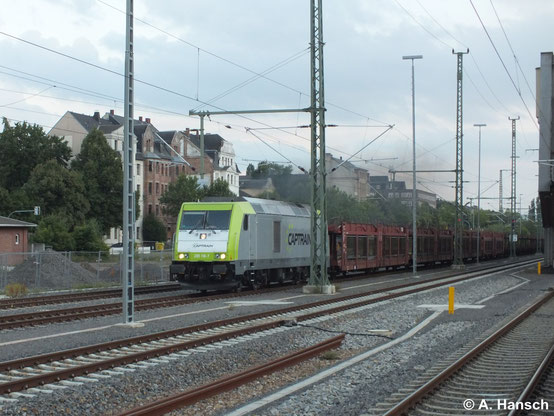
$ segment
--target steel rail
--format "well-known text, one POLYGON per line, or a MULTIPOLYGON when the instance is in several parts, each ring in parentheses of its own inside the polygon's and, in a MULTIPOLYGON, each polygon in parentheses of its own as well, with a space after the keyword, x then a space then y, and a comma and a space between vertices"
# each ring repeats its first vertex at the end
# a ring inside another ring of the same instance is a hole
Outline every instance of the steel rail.
MULTIPOLYGON (((121 313, 121 303, 112 303, 81 307, 46 311, 36 312, 21 314, 5 315, 0 317, 0 329, 7 329, 51 323, 64 322, 92 317, 113 315, 121 313)), ((236 293, 227 293, 208 297, 193 298, 197 295, 185 295, 160 298, 139 300, 134 303, 137 311, 176 306, 203 301, 208 301, 242 296, 236 293)), ((439 277, 411 282, 386 288, 340 298, 344 300, 376 293, 448 279, 454 276, 467 276, 449 281, 453 283, 474 278, 477 274, 487 273, 492 269, 500 271, 535 262, 535 259, 526 261, 499 266, 494 266, 470 272, 455 273, 448 276, 439 277)), ((268 288, 264 292, 279 290, 281 288, 268 288)), ((251 295, 259 294, 261 291, 251 292, 251 295)))
POLYGON ((175 352, 200 346, 252 333, 264 331, 284 324, 284 321, 280 320, 219 334, 165 346, 145 351, 137 352, 120 357, 113 358, 78 366, 50 372, 0 384, 0 394, 4 394, 59 381, 63 379, 71 378, 113 368, 119 366, 124 365, 157 357, 175 352))
MULTIPOLYGON (((12 314, 0 316, 0 329, 7 329, 38 325, 50 323, 66 322, 85 318, 114 315, 122 313, 122 308, 121 303, 117 302, 79 307, 49 310, 36 312, 30 312, 18 314, 12 314)), ((242 296, 249 296, 276 291, 282 290, 282 288, 267 288, 255 292, 239 293, 226 293, 207 296, 196 294, 188 294, 157 298, 149 299, 143 299, 135 301, 135 310, 139 311, 190 304, 237 297, 242 296)))
POLYGON ((260 377, 296 364, 309 359, 320 354, 325 351, 339 347, 346 335, 342 334, 304 349, 297 351, 264 364, 250 368, 242 372, 218 379, 212 382, 160 400, 120 413, 120 416, 162 415, 166 413, 194 403, 206 398, 231 390, 260 377))
MULTIPOLYGON (((554 358, 554 345, 553 345, 528 383, 519 397, 516 401, 520 403, 527 402, 531 397, 536 388, 545 374, 548 370, 554 358)), ((521 413, 520 410, 514 409, 506 416, 514 416, 521 413)))
MULTIPOLYGON (((83 293, 79 292, 75 293, 68 293, 53 295, 36 296, 23 298, 4 299, 0 300, 0 309, 10 309, 57 304, 62 303, 70 303, 80 301, 92 300, 108 298, 121 297, 122 289, 105 289, 103 290, 96 290, 83 293)), ((157 286, 139 286, 135 288, 135 295, 177 290, 182 287, 177 284, 165 284, 157 286)))
POLYGON ((554 297, 554 292, 550 292, 543 296, 476 346, 472 349, 415 391, 413 392, 386 412, 383 416, 397 416, 405 414, 424 398, 435 390, 439 386, 453 375, 465 365, 484 351, 495 342, 523 321, 539 308, 554 297))

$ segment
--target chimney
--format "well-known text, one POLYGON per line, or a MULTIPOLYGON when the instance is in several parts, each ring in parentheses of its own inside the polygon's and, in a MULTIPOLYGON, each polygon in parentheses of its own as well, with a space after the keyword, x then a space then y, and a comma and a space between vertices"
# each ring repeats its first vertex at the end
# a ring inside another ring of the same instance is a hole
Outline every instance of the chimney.
POLYGON ((151 124, 151 119, 149 118, 145 118, 145 122, 149 124, 151 124))
POLYGON ((139 116, 139 121, 142 122, 143 121, 143 117, 141 116, 139 116))
POLYGON ((115 110, 114 109, 110 109, 110 115, 113 115, 111 116, 115 115, 115 110))
POLYGON ((98 122, 100 121, 100 113, 98 112, 94 112, 94 114, 93 118, 98 122))

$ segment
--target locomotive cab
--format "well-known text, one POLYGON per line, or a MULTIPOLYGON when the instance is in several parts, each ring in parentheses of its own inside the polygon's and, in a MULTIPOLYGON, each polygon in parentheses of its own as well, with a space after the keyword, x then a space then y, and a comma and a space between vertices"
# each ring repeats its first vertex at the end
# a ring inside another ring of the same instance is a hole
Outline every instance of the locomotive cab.
POLYGON ((201 290, 228 288, 236 287, 238 283, 234 278, 234 266, 231 261, 233 257, 229 243, 229 239, 231 222, 232 206, 213 206, 209 207, 193 206, 186 210, 182 210, 179 220, 178 231, 176 235, 174 260, 170 268, 170 279, 179 281, 183 286, 201 290))

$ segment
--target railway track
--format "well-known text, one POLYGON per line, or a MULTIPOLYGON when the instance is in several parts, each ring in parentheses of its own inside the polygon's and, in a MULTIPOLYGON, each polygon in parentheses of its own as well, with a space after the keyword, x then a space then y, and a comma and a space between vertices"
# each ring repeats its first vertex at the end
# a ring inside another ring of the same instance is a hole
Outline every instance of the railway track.
MULTIPOLYGON (((7 315, 0 317, 0 329, 9 329, 63 322, 102 316, 121 314, 122 310, 121 302, 71 308, 7 315)), ((244 295, 239 293, 227 293, 211 296, 201 296, 197 294, 182 295, 150 299, 135 300, 135 310, 140 311, 184 305, 204 301, 210 301, 237 297, 244 295)), ((430 282, 439 282, 445 279, 452 283, 469 279, 496 270, 500 271, 521 265, 532 264, 536 260, 528 260, 501 266, 489 267, 477 271, 457 273, 450 276, 421 280, 415 283, 412 281, 408 283, 388 287, 380 290, 382 292, 418 285, 430 282)), ((280 290, 283 288, 269 288, 261 291, 248 292, 252 295, 280 290)), ((370 293, 379 293, 373 291, 370 293)))
POLYGON ((242 372, 225 377, 204 385, 143 405, 122 413, 118 416, 143 416, 157 414, 163 414, 197 402, 203 399, 231 390, 255 379, 317 356, 323 352, 331 349, 338 348, 346 335, 342 334, 304 349, 300 350, 258 366, 250 368, 242 372))
MULTIPOLYGON (((101 299, 121 297, 122 289, 107 289, 103 290, 96 290, 87 292, 73 293, 67 293, 54 295, 36 296, 23 298, 5 299, 0 299, 0 310, 22 308, 35 306, 39 306, 86 301, 101 299)), ((135 287, 135 295, 155 293, 178 290, 182 288, 179 284, 162 284, 164 285, 146 286, 141 286, 135 287)))
MULTIPOLYGON (((49 310, 45 311, 5 315, 0 317, 0 329, 8 329, 19 328, 54 323, 65 322, 87 318, 122 314, 122 304, 118 302, 116 303, 100 304, 89 306, 49 310)), ((135 303, 135 311, 141 311, 169 307, 184 305, 194 303, 246 296, 272 292, 282 290, 281 286, 280 287, 268 288, 253 292, 230 293, 226 293, 207 296, 200 294, 188 294, 157 298, 136 300, 135 303)))
MULTIPOLYGON (((336 298, 255 314, 168 331, 94 345, 0 363, 0 394, 6 394, 32 388, 49 389, 48 384, 69 378, 83 376, 101 378, 126 371, 122 366, 140 361, 156 359, 161 356, 164 362, 190 354, 191 349, 203 348, 207 345, 224 342, 230 339, 263 331, 287 331, 286 321, 308 321, 387 300, 454 283, 452 279, 441 282, 427 282, 419 283, 416 288, 408 284, 384 291, 378 290, 336 298)), ((459 278, 454 281, 461 281, 467 278, 459 278)))
MULTIPOLYGON (((513 409, 528 403, 538 403, 529 401, 537 383, 527 385, 531 381, 541 380, 541 375, 534 375, 554 344, 554 334, 552 330, 552 318, 554 314, 554 292, 549 292, 474 347, 466 350, 451 364, 426 380, 424 376, 373 409, 374 414, 392 416, 408 414, 413 415, 491 414, 506 415, 513 409)), ((550 401, 554 392, 550 389, 550 401)))

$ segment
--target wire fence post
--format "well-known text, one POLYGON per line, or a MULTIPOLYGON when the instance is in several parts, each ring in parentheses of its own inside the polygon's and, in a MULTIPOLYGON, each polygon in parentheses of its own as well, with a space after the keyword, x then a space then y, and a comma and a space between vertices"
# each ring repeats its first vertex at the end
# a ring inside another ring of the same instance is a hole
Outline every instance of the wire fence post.
POLYGON ((102 260, 101 257, 101 251, 98 251, 97 265, 96 270, 96 277, 98 284, 100 281, 100 264, 102 260))

